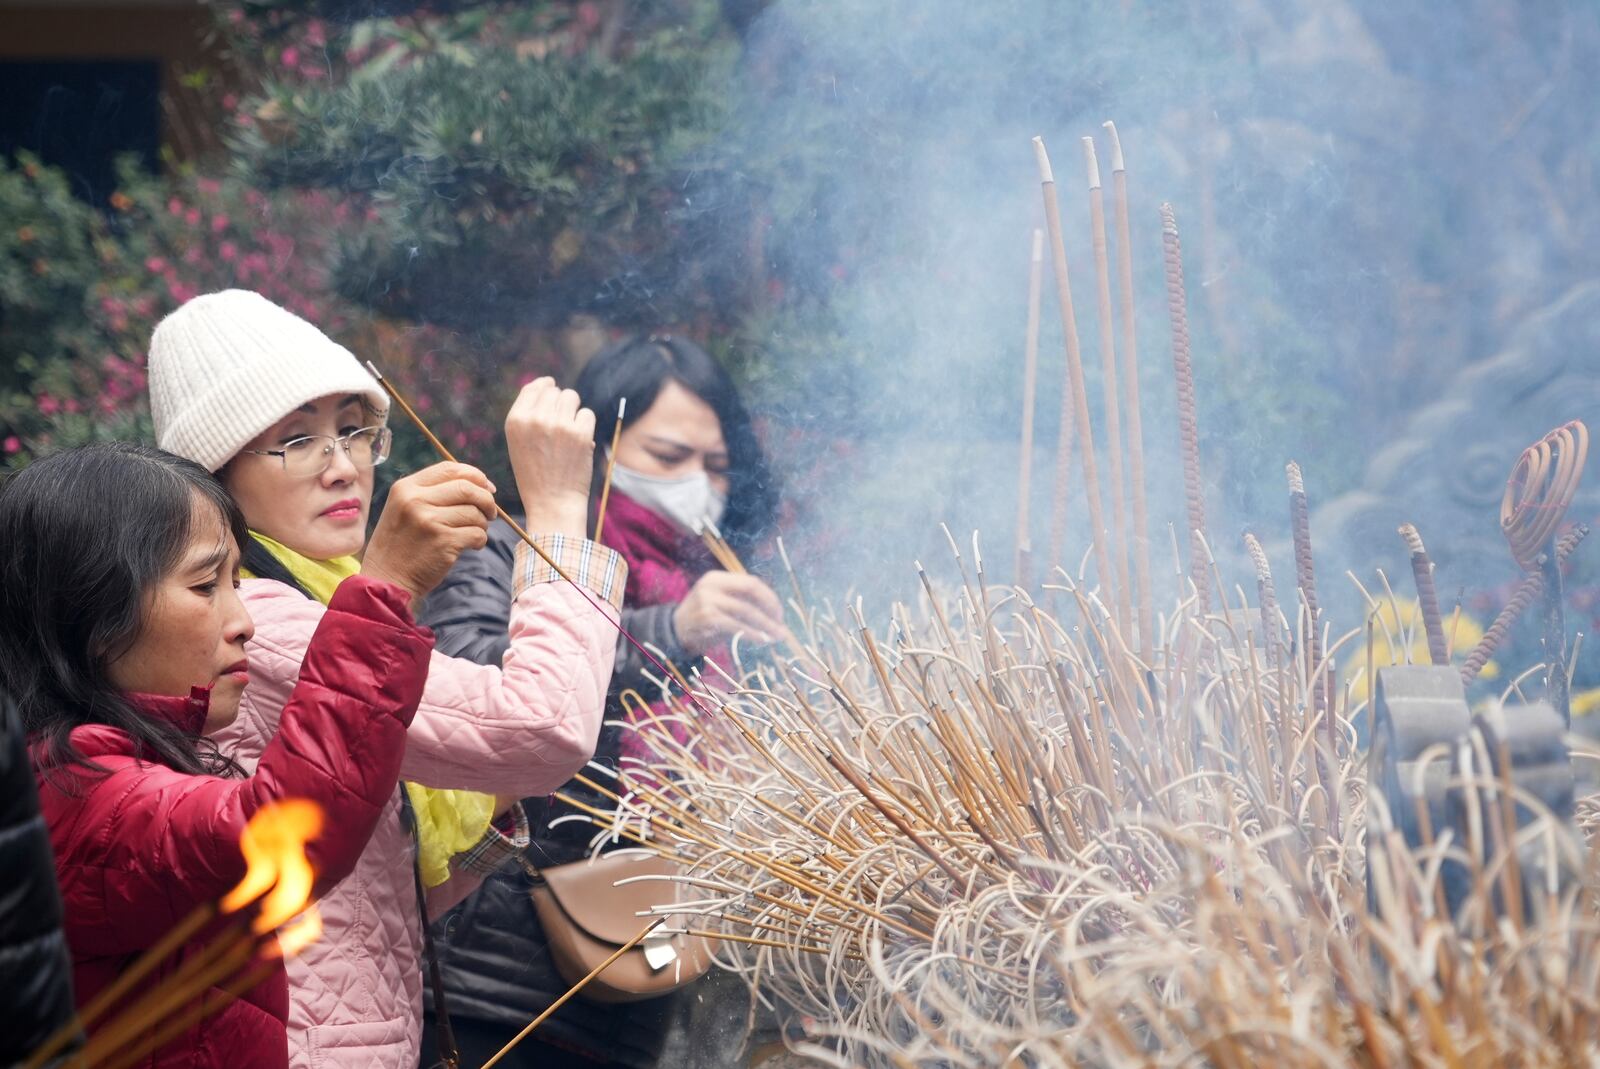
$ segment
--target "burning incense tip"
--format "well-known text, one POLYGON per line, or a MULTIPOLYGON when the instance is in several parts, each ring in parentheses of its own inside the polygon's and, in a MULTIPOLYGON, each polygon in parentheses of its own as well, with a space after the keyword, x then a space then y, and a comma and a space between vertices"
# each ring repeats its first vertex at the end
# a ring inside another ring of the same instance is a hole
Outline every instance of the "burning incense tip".
POLYGON ((623 422, 625 415, 626 401, 626 397, 619 398, 617 418, 619 424, 623 422))
POLYGON ((1409 552, 1415 555, 1423 554, 1425 549, 1419 533, 1415 526, 1410 523, 1403 523, 1398 527, 1398 532, 1406 543, 1409 552))
POLYGON ((1045 146, 1042 137, 1036 135, 1032 140, 1041 182, 1047 184, 1054 184, 1053 173, 1049 157, 1045 146))
POLYGON ((383 375, 371 360, 366 360, 365 365, 369 371, 380 383, 384 381, 383 375))
POLYGON ((1033 263, 1042 263, 1043 255, 1044 231, 1040 228, 1034 228, 1032 238, 1032 250, 1031 259, 1033 263))
POLYGON ((1081 137, 1085 155, 1086 171, 1089 189, 1093 190, 1101 188, 1101 181, 1094 140, 1092 137, 1081 137))
POLYGON ((1305 490, 1302 472, 1298 463, 1290 461, 1286 467, 1287 475, 1290 492, 1297 494, 1304 494, 1305 490))
POLYGON ((1117 172, 1125 171, 1124 159, 1118 134, 1114 122, 1108 120, 1102 124, 1108 135, 1111 145, 1112 171, 1117 172))

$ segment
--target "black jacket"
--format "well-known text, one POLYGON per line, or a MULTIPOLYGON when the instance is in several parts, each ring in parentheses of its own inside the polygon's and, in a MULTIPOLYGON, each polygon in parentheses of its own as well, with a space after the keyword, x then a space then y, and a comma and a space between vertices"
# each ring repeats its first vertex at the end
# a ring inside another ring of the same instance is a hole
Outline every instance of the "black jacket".
MULTIPOLYGON (((469 1018, 521 1028, 568 988, 549 959, 529 895, 530 879, 518 865, 508 864, 434 925, 434 934, 452 1018, 469 1018)), ((434 631, 439 652, 488 664, 499 664, 507 648, 514 553, 518 540, 507 523, 496 521, 485 549, 464 554, 442 584, 426 598, 419 620, 434 631)), ((644 1067, 654 1066, 663 1045, 674 996, 625 1005, 600 1005, 575 997, 542 1026, 536 1035, 545 1042, 580 1050, 601 1061, 644 1067)), ((549 797, 524 800, 534 835, 528 854, 536 868, 564 863, 584 857, 596 828, 576 820, 549 827, 567 808, 549 797)), ((612 722, 622 714, 614 695, 627 688, 654 689, 640 673, 647 663, 621 636, 606 717, 594 761, 616 768, 621 729, 612 722)), ((623 611, 623 625, 644 643, 658 648, 679 665, 690 663, 672 628, 673 604, 623 611)), ((585 797, 590 792, 571 782, 562 791, 585 797)), ((592 798, 598 808, 610 808, 607 800, 592 798)))
POLYGON ((70 958, 62 927, 62 910, 48 830, 40 814, 35 779, 21 726, 10 700, 0 699, 0 874, 0 993, 0 1065, 14 1065, 33 1052, 74 1014, 70 958))

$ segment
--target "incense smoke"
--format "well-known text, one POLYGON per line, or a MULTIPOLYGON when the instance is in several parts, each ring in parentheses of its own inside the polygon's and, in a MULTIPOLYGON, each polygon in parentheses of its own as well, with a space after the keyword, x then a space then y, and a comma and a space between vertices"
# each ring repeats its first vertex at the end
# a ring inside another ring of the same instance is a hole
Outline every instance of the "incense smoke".
MULTIPOLYGON (((1212 541, 1220 557, 1237 558, 1243 529, 1257 529, 1286 570, 1283 461, 1301 461, 1315 506, 1362 485, 1368 460, 1469 365, 1498 351, 1520 322, 1593 272, 1580 240, 1598 229, 1587 180, 1594 105, 1577 74, 1600 50, 1600 23, 1593 12, 1486 0, 1410 14, 1372 0, 1214 5, 1068 5, 1042 0, 890 0, 869 6, 834 0, 779 0, 748 28, 723 161, 745 181, 781 174, 791 200, 774 209, 761 270, 804 296, 830 326, 826 344, 780 318, 770 325, 756 384, 807 521, 830 533, 805 565, 832 587, 906 590, 911 559, 948 560, 940 520, 964 543, 980 528, 991 574, 1010 574, 1029 235, 1042 216, 1029 138, 1043 135, 1054 163, 1097 440, 1104 450, 1095 297, 1081 139, 1115 119, 1128 158, 1155 571, 1172 573, 1167 521, 1181 522, 1170 343, 1161 279, 1158 203, 1172 201, 1183 235, 1212 541), (846 436, 847 454, 782 453, 783 431, 846 436)), ((1037 563, 1044 564, 1063 361, 1058 312, 1047 267, 1040 358, 1032 537, 1037 563)), ((1445 567, 1457 539, 1495 535, 1494 508, 1449 511, 1448 443, 1398 495, 1445 567)), ((1388 519, 1386 542, 1349 544, 1334 530, 1316 547, 1331 589, 1340 568, 1404 559, 1388 519)), ((1532 435, 1580 413, 1550 410, 1505 433, 1503 470, 1532 435)), ((1499 573, 1443 576, 1443 586, 1498 583, 1499 573)), ((1469 423, 1479 435, 1498 418, 1492 396, 1469 423)), ((1076 572, 1088 535, 1080 519, 1067 563, 1076 572)), ((1082 475, 1073 471, 1073 514, 1082 513, 1082 475)), ((1102 135, 1099 160, 1109 199, 1110 157, 1102 135)))

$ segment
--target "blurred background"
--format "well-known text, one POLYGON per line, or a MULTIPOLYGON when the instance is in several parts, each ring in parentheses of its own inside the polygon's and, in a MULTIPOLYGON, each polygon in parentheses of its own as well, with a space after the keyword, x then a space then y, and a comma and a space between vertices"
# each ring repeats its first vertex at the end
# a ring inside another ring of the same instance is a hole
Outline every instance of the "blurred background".
MULTIPOLYGON (((1487 620, 1517 575, 1496 527, 1500 491, 1520 448, 1600 401, 1599 7, 1542 0, 1278 0, 1063 3, 1052 0, 216 0, 0 0, 0 449, 7 464, 90 437, 145 435, 143 349, 158 318, 192 295, 233 285, 258 290, 316 323, 403 383, 448 443, 492 471, 500 469, 499 417, 517 384, 541 373, 568 377, 604 342, 626 331, 680 330, 706 343, 745 383, 784 483, 791 548, 822 590, 881 598, 910 588, 913 557, 948 565, 942 521, 965 547, 979 529, 992 575, 1008 575, 1013 541, 1029 242, 1042 214, 1030 138, 1042 134, 1055 160, 1091 393, 1098 414, 1097 334, 1080 137, 1095 136, 1110 180, 1102 121, 1115 118, 1127 153, 1151 507, 1161 526, 1180 515, 1174 400, 1157 205, 1172 202, 1183 234, 1211 539, 1226 574, 1247 586, 1239 536, 1255 530, 1287 577, 1285 461, 1305 467, 1326 599, 1359 605, 1340 572, 1404 574, 1397 522, 1415 521, 1438 562, 1441 598, 1487 620)), ((1047 272, 1034 473, 1034 547, 1046 546, 1064 347, 1047 272)), ((1578 561, 1571 577, 1574 631, 1591 629, 1596 569, 1578 561)), ((393 474, 432 459, 403 428, 393 474)), ((1600 513, 1594 489, 1580 496, 1573 519, 1600 513)))

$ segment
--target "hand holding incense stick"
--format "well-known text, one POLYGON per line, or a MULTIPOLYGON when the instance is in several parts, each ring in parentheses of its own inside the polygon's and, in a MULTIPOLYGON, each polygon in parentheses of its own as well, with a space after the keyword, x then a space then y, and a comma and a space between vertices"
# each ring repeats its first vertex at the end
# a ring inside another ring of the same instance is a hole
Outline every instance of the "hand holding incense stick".
MULTIPOLYGON (((669 668, 634 636, 582 585, 578 583, 497 503, 495 507, 497 515, 509 525, 517 536, 561 579, 571 585, 586 602, 606 619, 618 633, 644 657, 647 662, 662 673, 663 678, 675 678, 669 668)), ((445 461, 456 462, 454 455, 433 433, 415 410, 370 360, 365 364, 369 371, 445 461)), ((685 697, 703 715, 710 716, 713 712, 691 689, 682 687, 685 697)))

